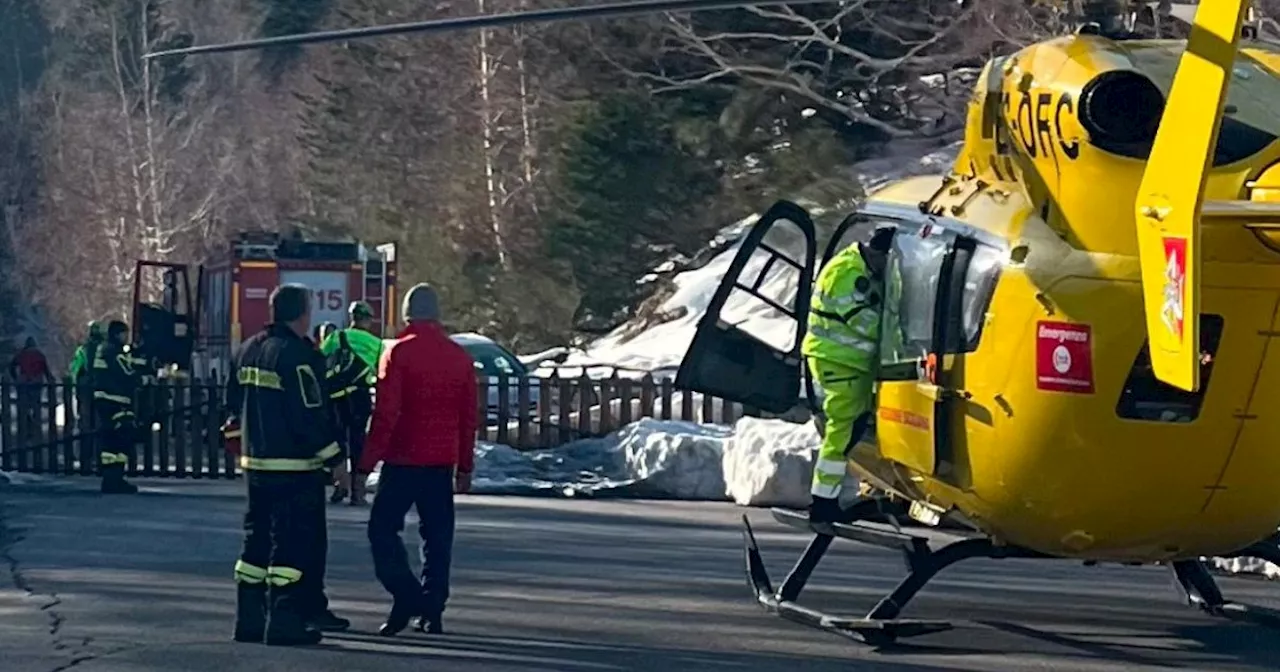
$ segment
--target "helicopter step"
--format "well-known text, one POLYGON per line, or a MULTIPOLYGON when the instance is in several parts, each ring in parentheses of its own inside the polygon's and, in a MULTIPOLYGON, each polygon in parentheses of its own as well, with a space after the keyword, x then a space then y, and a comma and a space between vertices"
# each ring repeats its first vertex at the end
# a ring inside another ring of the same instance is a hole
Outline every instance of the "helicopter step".
MULTIPOLYGON (((1176 587, 1187 604, 1211 615, 1271 628, 1280 629, 1280 611, 1259 606, 1237 603, 1226 600, 1204 561, 1199 559, 1187 559, 1169 563, 1176 587)), ((1232 558, 1258 558, 1280 566, 1280 533, 1270 538, 1225 557, 1232 558)))
POLYGON ((927 538, 894 530, 881 530, 866 524, 885 511, 885 502, 878 499, 865 499, 846 509, 841 522, 816 524, 809 522, 807 512, 776 508, 771 511, 778 522, 813 533, 814 537, 779 588, 774 590, 748 518, 743 516, 746 571, 758 602, 767 610, 788 620, 838 634, 874 646, 887 645, 902 637, 911 637, 948 630, 953 626, 948 621, 899 619, 902 609, 938 572, 959 561, 974 558, 1039 558, 1048 557, 1030 550, 994 544, 990 539, 978 536, 958 539, 934 550, 927 538), (862 618, 833 616, 799 605, 796 600, 836 537, 902 551, 909 574, 862 618))

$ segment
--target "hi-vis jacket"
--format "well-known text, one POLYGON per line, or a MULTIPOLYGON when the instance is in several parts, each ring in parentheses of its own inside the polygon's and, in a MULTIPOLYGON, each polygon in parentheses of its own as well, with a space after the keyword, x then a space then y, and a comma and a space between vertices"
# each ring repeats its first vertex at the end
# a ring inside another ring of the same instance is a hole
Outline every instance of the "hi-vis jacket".
POLYGON ((127 348, 114 342, 106 341, 97 346, 93 357, 91 379, 94 403, 117 407, 122 412, 132 409, 136 390, 139 383, 146 370, 147 362, 131 355, 127 348))
POLYGON ((240 466, 247 471, 308 472, 335 465, 344 456, 332 425, 321 379, 324 373, 324 364, 320 355, 301 337, 284 325, 269 325, 267 329, 244 342, 239 351, 228 382, 228 404, 232 412, 238 414, 241 445, 240 466))
MULTIPOLYGON (((349 331, 357 331, 367 334, 361 330, 341 330, 328 337, 321 346, 321 352, 325 354, 326 369, 325 374, 326 387, 330 398, 336 402, 350 398, 353 393, 363 390, 366 394, 373 383, 376 383, 376 372, 357 351, 348 334, 349 331)), ((378 338, 380 348, 381 342, 378 338)))
POLYGON ((882 308, 885 303, 884 281, 871 274, 861 254, 861 245, 855 244, 847 247, 834 256, 821 271, 812 293, 807 331, 802 346, 802 354, 848 367, 861 372, 872 373, 878 369, 882 308))
POLYGON ((103 340, 91 338, 84 343, 77 346, 68 370, 68 377, 73 385, 83 382, 92 382, 92 371, 97 351, 103 346, 103 340), (81 374, 86 374, 85 378, 81 378, 81 374))

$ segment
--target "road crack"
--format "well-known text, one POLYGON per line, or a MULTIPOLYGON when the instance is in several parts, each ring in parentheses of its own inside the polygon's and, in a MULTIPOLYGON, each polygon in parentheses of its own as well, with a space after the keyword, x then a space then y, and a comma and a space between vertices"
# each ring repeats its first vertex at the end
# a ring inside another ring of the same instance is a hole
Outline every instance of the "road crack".
POLYGON ((67 619, 57 608, 63 603, 56 593, 42 593, 38 591, 24 573, 24 568, 15 553, 16 546, 26 538, 16 526, 14 508, 4 495, 11 486, 0 481, 0 561, 7 570, 9 582, 29 599, 43 601, 38 610, 48 618, 48 630, 51 648, 72 657, 70 661, 54 668, 49 672, 59 672, 99 656, 91 650, 92 637, 71 638, 64 635, 63 628, 67 619))

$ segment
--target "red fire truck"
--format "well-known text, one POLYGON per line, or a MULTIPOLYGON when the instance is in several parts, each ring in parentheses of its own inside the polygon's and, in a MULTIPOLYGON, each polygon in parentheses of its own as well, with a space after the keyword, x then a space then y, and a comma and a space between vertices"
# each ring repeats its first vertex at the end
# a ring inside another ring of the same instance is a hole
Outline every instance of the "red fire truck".
POLYGON ((246 232, 235 236, 224 253, 199 267, 193 295, 187 265, 140 260, 135 274, 133 339, 145 355, 206 380, 225 376, 233 351, 243 339, 261 330, 269 320, 269 295, 278 285, 300 283, 312 291, 312 325, 328 322, 347 327, 347 307, 351 301, 366 301, 378 319, 380 334, 388 338, 396 331, 395 306, 396 244, 379 245, 371 249, 358 241, 328 242, 306 240, 299 236, 265 232, 246 232), (162 300, 156 304, 141 300, 148 287, 148 272, 160 271, 162 300))

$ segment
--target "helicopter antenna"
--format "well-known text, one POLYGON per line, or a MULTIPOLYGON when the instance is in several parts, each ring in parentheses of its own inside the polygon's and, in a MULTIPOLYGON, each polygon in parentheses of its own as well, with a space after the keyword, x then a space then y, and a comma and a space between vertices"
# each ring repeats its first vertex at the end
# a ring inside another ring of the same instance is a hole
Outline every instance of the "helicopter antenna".
POLYGON ((569 7, 451 18, 289 35, 260 39, 166 50, 146 54, 142 57, 147 60, 171 56, 210 53, 224 53, 290 45, 300 45, 414 33, 436 33, 509 26, 525 24, 608 18, 666 12, 690 12, 758 6, 813 4, 838 0, 649 0, 638 2, 622 2, 587 6, 569 7))

